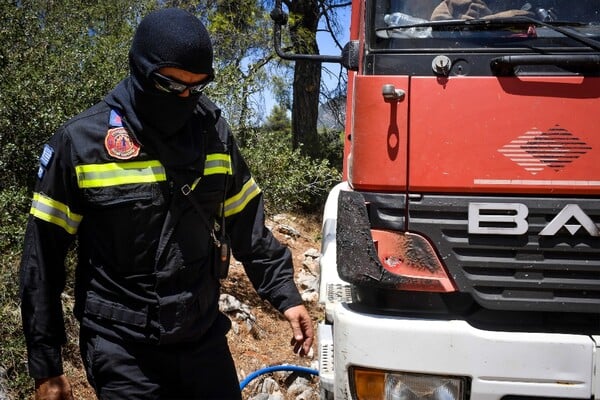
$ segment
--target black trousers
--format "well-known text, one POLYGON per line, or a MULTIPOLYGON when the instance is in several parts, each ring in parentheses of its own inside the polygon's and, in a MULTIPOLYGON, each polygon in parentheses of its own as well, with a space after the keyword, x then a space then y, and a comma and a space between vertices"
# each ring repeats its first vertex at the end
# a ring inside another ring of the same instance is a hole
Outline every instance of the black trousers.
POLYGON ((224 333, 208 335, 199 342, 191 344, 160 346, 125 342, 107 338, 82 328, 80 339, 81 356, 85 365, 88 379, 100 400, 175 400, 192 399, 199 400, 224 399, 231 400, 242 399, 234 363, 224 333))

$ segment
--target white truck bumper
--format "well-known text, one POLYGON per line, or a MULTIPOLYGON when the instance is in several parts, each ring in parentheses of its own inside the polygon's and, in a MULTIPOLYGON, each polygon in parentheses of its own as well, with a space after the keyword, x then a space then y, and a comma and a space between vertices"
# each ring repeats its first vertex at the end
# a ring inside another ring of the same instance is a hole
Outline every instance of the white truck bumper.
POLYGON ((343 303, 337 303, 332 311, 333 325, 320 325, 321 370, 320 375, 323 388, 334 393, 336 399, 352 399, 348 373, 349 367, 356 366, 383 370, 422 373, 426 374, 470 377, 470 399, 483 400, 499 400, 508 395, 553 398, 585 399, 600 398, 600 338, 582 335, 483 331, 473 327, 464 321, 456 320, 442 321, 413 318, 385 317, 354 312, 343 303))

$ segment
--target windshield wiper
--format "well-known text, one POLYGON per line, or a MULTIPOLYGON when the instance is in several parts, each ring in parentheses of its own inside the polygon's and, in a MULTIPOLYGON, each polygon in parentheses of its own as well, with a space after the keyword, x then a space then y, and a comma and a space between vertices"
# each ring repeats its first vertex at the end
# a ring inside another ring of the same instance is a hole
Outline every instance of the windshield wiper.
POLYGON ((512 17, 508 17, 464 20, 456 19, 451 20, 429 21, 412 24, 393 25, 391 26, 376 28, 375 32, 399 29, 420 28, 425 28, 429 27, 434 28, 439 27, 443 28, 450 27, 478 28, 483 26, 487 27, 500 26, 504 26, 514 24, 531 24, 548 28, 563 35, 587 46, 596 51, 600 51, 600 41, 595 40, 588 37, 575 31, 563 28, 566 26, 585 26, 588 25, 580 22, 560 21, 545 22, 538 19, 526 16, 516 16, 512 17))
POLYGON ((454 20, 427 21, 416 23, 399 24, 395 25, 391 25, 384 27, 375 28, 376 32, 386 31, 398 29, 421 28, 436 27, 443 27, 464 26, 467 20, 454 19, 454 20))
POLYGON ((588 25, 579 22, 557 21, 545 22, 538 19, 526 16, 516 16, 512 17, 496 18, 470 20, 466 21, 470 25, 497 25, 495 24, 504 25, 518 23, 528 23, 548 28, 565 36, 586 45, 587 46, 596 51, 600 51, 600 41, 590 38, 576 31, 563 28, 566 26, 584 26, 588 25))

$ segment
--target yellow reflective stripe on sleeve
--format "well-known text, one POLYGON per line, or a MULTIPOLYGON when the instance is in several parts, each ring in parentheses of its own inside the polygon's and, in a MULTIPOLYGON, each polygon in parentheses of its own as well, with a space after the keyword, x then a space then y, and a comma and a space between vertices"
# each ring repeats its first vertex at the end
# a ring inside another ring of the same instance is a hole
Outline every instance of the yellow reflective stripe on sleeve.
POLYGON ((252 177, 250 180, 246 182, 239 193, 229 198, 225 201, 224 213, 226 217, 236 214, 242 211, 249 202, 261 192, 260 189, 252 177))
POLYGON ((145 183, 152 183, 166 181, 166 173, 164 168, 160 162, 156 160, 142 161, 118 163, 93 164, 81 165, 76 167, 77 180, 79 188, 92 188, 105 187, 128 184, 145 183))
POLYGON ((68 206, 45 195, 40 193, 34 193, 32 205, 30 210, 30 214, 37 218, 56 225, 62 228, 70 234, 75 234, 82 219, 82 215, 72 212, 68 206))
POLYGON ((232 175, 231 158, 229 154, 223 153, 217 153, 213 154, 208 154, 206 158, 204 171, 204 175, 227 174, 232 175))

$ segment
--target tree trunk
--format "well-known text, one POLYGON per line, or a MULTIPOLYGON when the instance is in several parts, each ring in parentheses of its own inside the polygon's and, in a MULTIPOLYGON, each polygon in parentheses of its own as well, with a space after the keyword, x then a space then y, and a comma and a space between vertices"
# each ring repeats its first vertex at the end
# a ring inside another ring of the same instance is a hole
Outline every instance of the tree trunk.
MULTIPOLYGON (((304 154, 314 157, 318 156, 320 152, 317 130, 321 68, 320 63, 307 61, 295 61, 294 73, 292 115, 292 143, 294 150, 302 145, 301 149, 304 154)), ((316 37, 319 15, 318 0, 293 0, 290 6, 291 21, 290 32, 295 53, 312 54, 318 54, 318 49, 316 37)))
POLYGON ((301 61, 297 61, 295 66, 294 73, 292 116, 292 128, 293 148, 296 149, 302 145, 302 152, 307 155, 314 157, 318 156, 319 152, 319 144, 317 130, 319 99, 320 79, 321 67, 320 63, 301 61))

